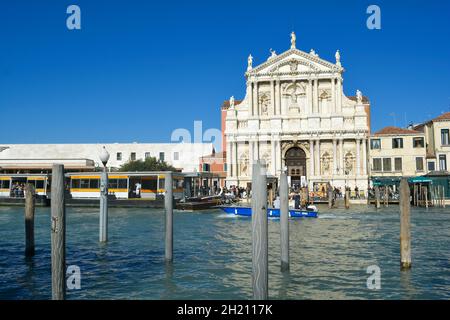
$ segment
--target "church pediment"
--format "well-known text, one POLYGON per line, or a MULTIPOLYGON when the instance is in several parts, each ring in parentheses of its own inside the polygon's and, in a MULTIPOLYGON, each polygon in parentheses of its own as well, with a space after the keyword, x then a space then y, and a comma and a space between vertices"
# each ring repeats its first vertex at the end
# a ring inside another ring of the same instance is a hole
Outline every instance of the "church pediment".
POLYGON ((313 53, 307 53, 297 49, 293 48, 284 53, 270 58, 265 62, 254 68, 247 71, 246 76, 257 76, 272 75, 276 74, 280 75, 297 74, 331 73, 342 72, 343 68, 342 67, 322 59, 313 53))

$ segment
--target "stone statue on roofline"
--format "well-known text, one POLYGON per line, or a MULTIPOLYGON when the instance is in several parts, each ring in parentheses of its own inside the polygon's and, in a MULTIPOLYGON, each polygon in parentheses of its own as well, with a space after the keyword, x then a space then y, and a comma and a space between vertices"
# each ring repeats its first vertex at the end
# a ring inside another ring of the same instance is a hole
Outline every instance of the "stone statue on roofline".
POLYGON ((235 100, 234 96, 231 96, 229 100, 230 109, 234 109, 235 105, 235 100))
POLYGON ((340 63, 341 58, 339 50, 337 50, 335 55, 336 61, 336 65, 341 66, 341 61, 340 63))
POLYGON ((248 58, 248 66, 247 71, 251 70, 252 68, 253 58, 251 54, 250 54, 248 58))
POLYGON ((271 47, 270 51, 271 55, 269 59, 271 59, 277 56, 276 52, 271 47))
POLYGON ((294 31, 292 31, 291 34, 291 49, 295 49, 296 47, 296 36, 294 31))
POLYGON ((356 93, 357 102, 358 104, 362 104, 363 98, 362 94, 360 90, 357 90, 356 93))

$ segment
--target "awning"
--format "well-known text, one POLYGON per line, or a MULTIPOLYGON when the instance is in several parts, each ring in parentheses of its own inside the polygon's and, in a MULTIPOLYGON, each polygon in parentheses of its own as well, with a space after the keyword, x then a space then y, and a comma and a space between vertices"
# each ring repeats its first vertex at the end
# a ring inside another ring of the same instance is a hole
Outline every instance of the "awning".
POLYGON ((415 177, 408 179, 408 182, 411 183, 432 183, 432 180, 429 178, 421 176, 417 177, 415 177))
POLYGON ((400 183, 400 178, 398 177, 382 177, 378 178, 373 178, 372 180, 373 186, 379 186, 392 185, 396 185, 400 183))

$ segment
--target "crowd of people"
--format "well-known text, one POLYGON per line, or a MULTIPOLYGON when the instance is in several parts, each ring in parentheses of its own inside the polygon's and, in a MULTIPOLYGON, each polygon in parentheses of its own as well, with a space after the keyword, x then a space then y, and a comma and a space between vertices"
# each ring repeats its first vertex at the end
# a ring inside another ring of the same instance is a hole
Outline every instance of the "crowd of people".
MULTIPOLYGON (((311 197, 318 200, 328 199, 328 192, 329 188, 332 188, 333 194, 333 199, 334 203, 338 198, 345 198, 345 191, 350 191, 350 197, 356 199, 361 199, 361 194, 359 189, 356 185, 354 189, 352 189, 349 187, 334 187, 329 184, 325 185, 315 185, 313 191, 306 194, 309 199, 302 199, 302 188, 297 185, 293 185, 290 187, 289 196, 290 200, 295 201, 295 206, 297 209, 300 205, 300 203, 305 203, 310 201, 311 197)), ((251 189, 249 186, 246 188, 235 186, 231 186, 227 189, 226 185, 223 189, 223 195, 227 197, 227 195, 235 200, 247 199, 251 198, 251 189)), ((273 195, 273 199, 269 199, 269 203, 270 202, 274 201, 275 205, 279 194, 278 190, 277 190, 269 194, 273 195)))
POLYGON ((12 186, 10 196, 16 198, 23 198, 25 195, 25 184, 23 183, 15 182, 12 186))

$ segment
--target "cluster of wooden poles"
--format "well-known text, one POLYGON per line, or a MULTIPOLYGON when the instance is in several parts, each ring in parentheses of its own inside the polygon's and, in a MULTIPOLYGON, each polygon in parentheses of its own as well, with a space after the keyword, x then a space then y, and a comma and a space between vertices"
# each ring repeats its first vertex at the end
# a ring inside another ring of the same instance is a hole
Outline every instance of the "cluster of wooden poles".
MULTIPOLYGON (((253 299, 258 300, 268 300, 268 217, 267 210, 268 204, 266 167, 264 161, 259 160, 253 166, 252 184, 253 188, 252 207, 252 277, 253 299)), ((52 299, 57 300, 66 299, 66 283, 65 279, 66 271, 65 243, 66 221, 64 190, 64 165, 56 164, 52 167, 51 206, 51 249, 52 299)), ((400 227, 401 269, 411 268, 410 212, 410 192, 407 180, 403 178, 400 185, 400 227)), ((280 259, 282 272, 288 272, 290 267, 289 256, 289 206, 288 202, 289 194, 287 175, 283 172, 280 178, 280 232, 281 254, 280 259)), ((165 261, 169 264, 173 263, 173 178, 171 172, 167 172, 165 179, 165 261)), ((27 185, 26 189, 25 222, 26 244, 25 254, 29 257, 34 255, 34 194, 32 185, 27 185)), ((105 232, 100 229, 99 233, 105 232)))
MULTIPOLYGON (((61 300, 65 299, 66 293, 66 288, 65 277, 66 273, 65 244, 65 231, 66 227, 65 214, 65 204, 64 169, 64 165, 53 165, 52 170, 51 203, 51 261, 52 283, 52 300, 61 300)), ((34 228, 35 202, 35 192, 34 188, 31 184, 27 184, 25 191, 26 196, 25 203, 25 253, 26 257, 32 257, 35 253, 34 228)))
POLYGON ((430 189, 426 186, 419 185, 415 184, 413 191, 413 199, 412 201, 414 206, 420 206, 428 208, 430 205, 436 207, 441 207, 445 208, 445 191, 444 186, 440 185, 430 186, 430 189))
MULTIPOLYGON (((52 168, 51 203, 51 262, 52 284, 52 300, 64 300, 66 296, 66 257, 65 253, 66 243, 65 239, 66 229, 65 195, 64 174, 64 166, 56 163, 52 168)), ((34 228, 35 202, 35 196, 34 187, 30 184, 26 184, 25 214, 25 253, 26 257, 32 257, 35 253, 34 228)), ((172 172, 167 172, 165 180, 166 197, 165 198, 166 217, 165 242, 165 260, 170 263, 173 259, 173 192, 172 188, 173 182, 172 172)), ((100 242, 107 242, 107 217, 108 211, 106 199, 101 199, 100 206, 99 236, 100 242)), ((107 179, 102 183, 107 183, 107 179)))
POLYGON ((375 202, 375 206, 378 210, 381 207, 381 191, 384 194, 383 201, 384 207, 388 207, 389 205, 389 191, 387 186, 383 188, 382 189, 380 192, 380 190, 379 186, 375 186, 374 189, 375 202))

